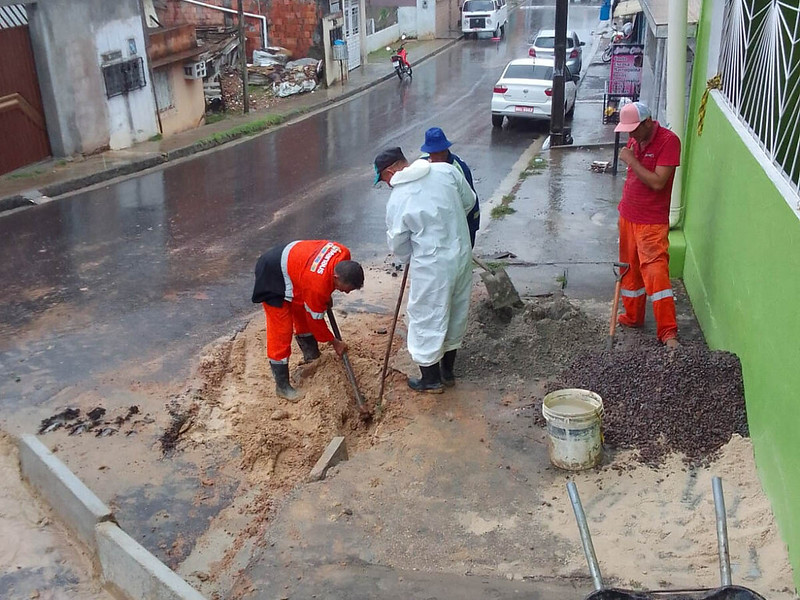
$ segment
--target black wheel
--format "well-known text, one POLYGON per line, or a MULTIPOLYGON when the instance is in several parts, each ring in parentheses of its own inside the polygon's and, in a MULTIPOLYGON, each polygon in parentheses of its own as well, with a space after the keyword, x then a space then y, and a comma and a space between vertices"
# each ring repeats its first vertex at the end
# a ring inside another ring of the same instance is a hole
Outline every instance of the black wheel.
POLYGON ((403 73, 402 69, 396 69, 396 71, 395 71, 398 78, 398 79, 402 81, 403 77, 403 73))
POLYGON ((565 106, 565 116, 569 118, 573 117, 574 116, 575 106, 575 102, 573 102, 572 106, 571 106, 568 111, 565 106))
POLYGON ((493 127, 498 128, 502 127, 504 116, 502 115, 495 115, 493 114, 491 118, 492 118, 492 123, 493 127))
POLYGON ((607 63, 611 61, 611 60, 613 49, 610 43, 609 46, 603 51, 602 58, 602 62, 607 63))
POLYGON ((407 72, 410 79, 413 75, 412 68, 409 66, 407 68, 407 72))
POLYGON ((500 36, 503 37, 504 37, 505 33, 505 24, 504 24, 500 26, 500 36))

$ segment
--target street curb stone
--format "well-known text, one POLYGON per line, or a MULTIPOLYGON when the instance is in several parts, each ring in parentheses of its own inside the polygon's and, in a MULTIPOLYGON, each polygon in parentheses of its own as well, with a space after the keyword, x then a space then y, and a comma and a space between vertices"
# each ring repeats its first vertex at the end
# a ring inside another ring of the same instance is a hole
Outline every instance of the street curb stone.
POLYGON ((113 514, 109 508, 33 435, 25 434, 20 438, 18 443, 21 474, 37 491, 63 522, 93 553, 97 553, 97 542, 95 534, 96 525, 103 522, 115 520, 113 514))
POLYGON ((320 458, 311 471, 308 477, 309 482, 319 481, 325 478, 328 470, 340 462, 348 460, 348 455, 344 437, 334 437, 328 445, 320 458))
POLYGON ((97 525, 96 530, 99 557, 105 581, 113 590, 133 599, 162 600, 206 600, 201 594, 113 523, 105 522, 97 525))
POLYGON ((110 509, 42 443, 32 434, 24 434, 18 439, 19 458, 21 475, 53 510, 61 521, 90 551, 94 566, 107 584, 117 595, 134 600, 206 600, 203 596, 179 576, 119 528, 110 509))

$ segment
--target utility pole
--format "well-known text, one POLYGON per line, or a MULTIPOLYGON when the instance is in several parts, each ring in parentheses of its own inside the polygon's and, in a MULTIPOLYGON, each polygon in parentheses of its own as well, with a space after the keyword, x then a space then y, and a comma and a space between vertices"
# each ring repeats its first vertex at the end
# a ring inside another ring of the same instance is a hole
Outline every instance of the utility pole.
POLYGON ((243 0, 238 0, 238 25, 239 35, 240 57, 240 65, 242 81, 243 101, 243 111, 245 114, 249 113, 249 101, 248 80, 247 67, 246 40, 244 22, 243 0))
POLYGON ((564 125, 565 121, 565 76, 567 24, 568 16, 568 0, 556 0, 555 23, 554 58, 553 84, 552 89, 550 142, 552 146, 564 145, 565 141, 564 125))

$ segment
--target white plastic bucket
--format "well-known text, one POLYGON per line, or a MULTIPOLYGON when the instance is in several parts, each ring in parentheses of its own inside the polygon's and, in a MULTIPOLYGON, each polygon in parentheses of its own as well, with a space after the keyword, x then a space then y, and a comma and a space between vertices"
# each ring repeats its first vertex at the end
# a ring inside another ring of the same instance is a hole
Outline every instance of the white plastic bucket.
POLYGON ((581 389, 562 389, 547 394, 543 400, 542 413, 547 423, 546 428, 548 435, 548 449, 551 462, 557 467, 574 471, 586 469, 596 466, 602 460, 602 437, 601 424, 603 412, 603 405, 601 397, 593 392, 581 389))

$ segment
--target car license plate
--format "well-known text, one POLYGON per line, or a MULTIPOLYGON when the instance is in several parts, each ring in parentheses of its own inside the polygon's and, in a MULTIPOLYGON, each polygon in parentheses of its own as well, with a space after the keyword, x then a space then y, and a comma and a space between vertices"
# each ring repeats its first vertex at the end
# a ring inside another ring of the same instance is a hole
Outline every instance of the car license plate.
POLYGON ((533 107, 521 106, 516 106, 515 109, 516 112, 525 112, 530 113, 535 112, 535 108, 533 107))
POLYGON ((400 64, 399 61, 392 61, 392 64, 394 68, 398 68, 400 64))

